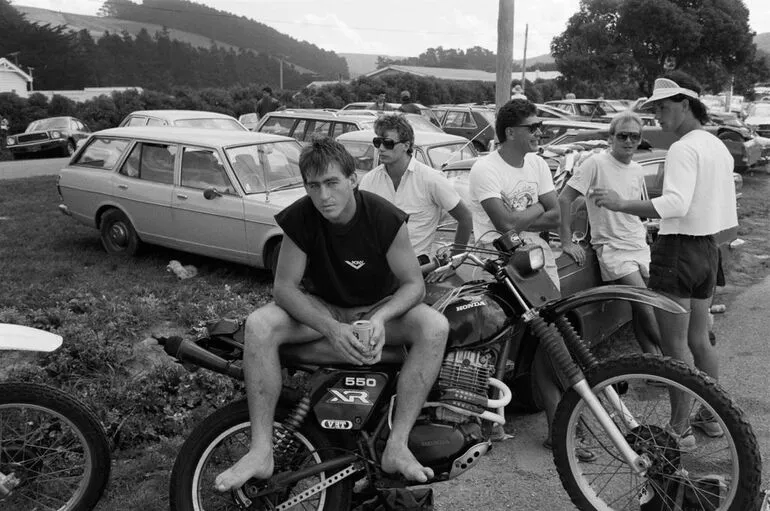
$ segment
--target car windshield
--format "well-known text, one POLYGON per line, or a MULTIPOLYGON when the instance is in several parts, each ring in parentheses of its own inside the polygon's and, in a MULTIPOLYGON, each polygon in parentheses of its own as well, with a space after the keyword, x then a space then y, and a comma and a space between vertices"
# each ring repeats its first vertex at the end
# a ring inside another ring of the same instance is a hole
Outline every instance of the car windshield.
POLYGON ((296 141, 282 141, 270 143, 257 144, 227 148, 225 152, 238 179, 247 195, 248 194, 262 193, 268 190, 272 191, 281 188, 299 187, 303 185, 298 163, 301 147, 296 141))
POLYGON ((253 113, 249 113, 251 114, 245 114, 240 116, 240 119, 239 119, 241 123, 256 123, 258 119, 257 118, 257 114, 253 113))
POLYGON ((368 171, 373 169, 375 158, 375 149, 371 142, 357 141, 346 141, 338 140, 353 157, 355 162, 355 168, 360 171, 368 171))
POLYGON ((68 118, 51 118, 35 121, 29 124, 25 132, 42 131, 49 130, 64 129, 68 129, 69 125, 69 121, 68 118))
POLYGON ((427 132, 437 132, 444 133, 439 127, 432 123, 426 118, 419 114, 413 114, 408 116, 408 120, 414 131, 427 132))
POLYGON ((445 164, 450 162, 462 160, 476 157, 478 154, 472 143, 465 143, 460 142, 456 143, 448 144, 428 148, 427 153, 430 160, 434 168, 440 169, 445 164))
POLYGON ((755 104, 750 107, 748 112, 749 116, 766 116, 770 117, 770 103, 768 104, 755 104))
POLYGON ((174 126, 180 127, 201 128, 223 130, 233 130, 242 131, 245 129, 238 122, 233 119, 219 118, 200 118, 198 119, 179 119, 174 122, 174 126))

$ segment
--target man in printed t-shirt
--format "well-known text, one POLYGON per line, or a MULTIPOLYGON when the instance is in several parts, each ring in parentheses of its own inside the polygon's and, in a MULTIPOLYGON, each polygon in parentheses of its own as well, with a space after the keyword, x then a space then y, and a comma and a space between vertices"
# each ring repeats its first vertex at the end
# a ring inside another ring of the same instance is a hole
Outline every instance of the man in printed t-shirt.
POLYGON ((432 470, 421 465, 407 447, 408 436, 439 370, 448 334, 448 322, 441 313, 422 303, 425 291, 422 275, 407 232, 407 215, 382 197, 356 189, 357 181, 354 161, 343 146, 330 138, 320 138, 303 149, 299 163, 307 194, 275 216, 285 233, 276 270, 273 293, 275 300, 251 314, 246 321, 244 368, 251 425, 251 444, 249 452, 214 480, 217 490, 224 492, 240 487, 251 478, 268 479, 273 473, 272 435, 273 417, 281 387, 280 345, 299 344, 326 338, 320 345, 307 346, 317 359, 365 365, 379 362, 384 344, 409 346, 408 355, 400 373, 397 390, 399 398, 390 435, 383 454, 382 469, 386 472, 399 473, 412 482, 426 482, 434 477, 432 470), (352 332, 351 322, 367 318, 373 325, 372 346, 362 346, 352 332))

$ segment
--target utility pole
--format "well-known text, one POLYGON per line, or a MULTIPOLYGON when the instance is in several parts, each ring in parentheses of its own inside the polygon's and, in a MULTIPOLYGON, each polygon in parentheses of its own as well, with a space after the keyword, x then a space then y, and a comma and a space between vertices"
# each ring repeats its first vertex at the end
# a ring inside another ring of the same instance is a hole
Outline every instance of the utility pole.
POLYGON ((283 60, 281 57, 279 60, 279 89, 283 91, 283 60))
POLYGON ((526 60, 527 52, 528 30, 528 24, 526 24, 525 27, 524 51, 523 57, 522 70, 522 75, 521 84, 522 90, 526 90, 526 60))
POLYGON ((499 0, 498 31, 497 60, 496 85, 496 91, 495 96, 497 109, 509 101, 511 96, 511 86, 513 67, 513 34, 514 12, 514 0, 499 0))

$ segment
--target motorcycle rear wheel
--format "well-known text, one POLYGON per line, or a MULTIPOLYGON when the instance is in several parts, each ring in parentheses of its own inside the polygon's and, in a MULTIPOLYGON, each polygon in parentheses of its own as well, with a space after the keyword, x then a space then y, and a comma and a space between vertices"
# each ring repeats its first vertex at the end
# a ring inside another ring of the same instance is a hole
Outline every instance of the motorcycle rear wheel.
POLYGON ((58 389, 44 385, 20 382, 16 383, 0 383, 0 472, 7 476, 12 473, 21 481, 5 496, 0 496, 0 509, 21 511, 28 510, 89 511, 95 507, 103 492, 108 481, 111 467, 109 444, 103 428, 94 413, 78 400, 58 389))
MULTIPOLYGON (((246 400, 241 400, 217 410, 198 425, 182 446, 175 462, 170 479, 170 510, 175 511, 218 511, 242 509, 238 507, 233 492, 221 493, 214 489, 214 480, 217 475, 236 462, 248 450, 250 442, 250 423, 246 400)), ((290 460, 276 460, 276 473, 289 467, 303 468, 330 458, 334 452, 328 438, 308 419, 295 434, 299 447, 290 460)), ((349 508, 352 491, 352 482, 350 478, 346 478, 290 509, 294 510, 335 511, 349 508)), ((300 481, 280 494, 274 494, 261 500, 256 499, 249 509, 268 510, 329 477, 329 473, 322 473, 300 481)), ((289 414, 289 409, 279 404, 275 417, 274 428, 282 428, 281 421, 289 414)))
POLYGON ((640 510, 640 499, 654 498, 664 500, 660 509, 674 509, 673 501, 684 497, 695 503, 689 509, 744 511, 754 508, 759 494, 762 474, 760 452, 753 430, 742 412, 716 381, 678 361, 648 355, 636 354, 604 361, 585 375, 587 380, 602 404, 636 452, 647 454, 653 462, 646 477, 639 476, 630 468, 579 395, 572 389, 565 393, 555 415, 553 427, 553 452, 555 464, 563 485, 576 507, 581 510, 640 510), (693 449, 682 450, 677 438, 667 430, 671 409, 669 389, 674 388, 687 395, 690 400, 688 410, 691 421, 701 407, 711 412, 724 433, 722 437, 710 437, 693 427, 696 443, 693 449), (638 423, 635 427, 626 423, 609 403, 603 390, 611 386, 619 390, 621 399, 638 423), (575 448, 587 448, 596 455, 596 460, 590 463, 580 462, 575 448))

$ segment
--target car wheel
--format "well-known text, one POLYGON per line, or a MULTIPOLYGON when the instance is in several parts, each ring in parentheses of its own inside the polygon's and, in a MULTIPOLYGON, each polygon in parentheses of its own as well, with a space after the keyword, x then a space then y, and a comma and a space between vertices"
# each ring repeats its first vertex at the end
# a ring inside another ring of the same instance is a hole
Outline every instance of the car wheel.
POLYGON ((719 134, 718 138, 724 142, 725 141, 737 142, 742 143, 743 141, 741 136, 737 133, 727 131, 719 134))
POLYGON ((104 214, 102 218, 100 230, 101 234, 101 242, 106 252, 111 255, 129 257, 135 255, 139 248, 140 244, 139 238, 133 226, 130 221, 123 212, 116 209, 111 209, 104 214))
POLYGON ((64 154, 64 156, 71 156, 75 153, 76 149, 76 146, 73 140, 68 140, 66 146, 63 150, 64 154))

